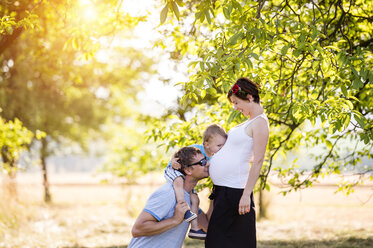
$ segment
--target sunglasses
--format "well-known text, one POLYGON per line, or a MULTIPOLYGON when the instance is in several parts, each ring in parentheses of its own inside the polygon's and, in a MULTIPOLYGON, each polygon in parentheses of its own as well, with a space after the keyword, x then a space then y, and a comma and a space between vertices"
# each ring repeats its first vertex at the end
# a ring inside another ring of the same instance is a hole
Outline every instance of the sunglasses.
POLYGON ((207 163, 207 159, 205 156, 204 158, 197 162, 186 166, 189 167, 195 165, 205 166, 207 163))

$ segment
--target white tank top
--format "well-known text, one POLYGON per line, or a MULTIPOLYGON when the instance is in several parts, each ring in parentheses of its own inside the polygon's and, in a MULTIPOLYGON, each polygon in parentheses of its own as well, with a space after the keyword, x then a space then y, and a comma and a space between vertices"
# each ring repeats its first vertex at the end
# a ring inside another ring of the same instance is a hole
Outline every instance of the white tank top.
POLYGON ((212 182, 216 185, 242 189, 245 188, 248 179, 250 168, 250 163, 253 153, 253 138, 248 135, 245 131, 246 127, 252 123, 256 118, 261 117, 269 121, 264 113, 254 118, 232 128, 228 133, 228 137, 226 142, 219 152, 213 155, 209 162, 210 162, 210 166, 209 171, 212 182))

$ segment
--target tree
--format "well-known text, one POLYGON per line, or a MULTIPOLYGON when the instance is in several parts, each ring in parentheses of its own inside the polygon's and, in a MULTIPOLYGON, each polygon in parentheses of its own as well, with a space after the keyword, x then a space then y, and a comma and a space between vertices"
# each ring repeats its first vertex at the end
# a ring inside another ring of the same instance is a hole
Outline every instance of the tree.
MULTIPOLYGON (((16 186, 14 180, 17 170, 17 162, 19 158, 21 153, 25 150, 27 150, 34 136, 34 134, 22 125, 22 124, 17 118, 13 121, 6 121, 0 117, 0 143, 1 159, 0 168, 9 178, 4 178, 5 188, 11 196, 16 196, 17 194, 16 186)), ((44 134, 41 132, 37 132, 35 138, 39 139, 43 137, 44 134)))
POLYGON ((51 147, 51 142, 59 144, 67 140, 78 143, 85 148, 88 141, 98 136, 98 132, 109 119, 117 116, 126 117, 127 113, 117 113, 117 104, 127 105, 136 96, 136 92, 141 89, 141 85, 134 84, 145 72, 150 73, 151 60, 135 49, 110 44, 115 35, 125 36, 131 34, 131 29, 144 19, 143 17, 132 17, 121 10, 121 1, 100 1, 93 5, 85 5, 77 1, 70 2, 48 1, 1 2, 2 24, 2 32, 0 56, 3 66, 0 88, 0 105, 3 109, 3 117, 7 120, 19 118, 30 131, 43 130, 47 135, 41 140, 40 157, 43 173, 45 194, 44 198, 47 202, 51 200, 49 189, 46 158, 55 152, 56 146, 51 147), (97 52, 102 52, 103 56, 96 56, 97 52))
MULTIPOLYGON (((158 128, 148 134, 156 139, 160 138, 168 140, 167 147, 173 147, 177 144, 181 146, 198 140, 194 130, 201 134, 201 124, 215 122, 222 124, 227 129, 245 119, 240 114, 232 110, 225 96, 234 81, 241 76, 249 77, 260 84, 262 102, 270 121, 271 131, 266 158, 261 175, 261 188, 269 188, 267 181, 270 171, 276 171, 278 176, 289 186, 288 191, 311 186, 321 175, 338 174, 347 169, 356 171, 361 176, 373 172, 373 164, 367 164, 362 168, 356 168, 362 158, 371 159, 373 142, 372 100, 373 86, 373 31, 372 27, 373 5, 372 1, 291 1, 287 0, 257 1, 178 1, 169 0, 163 8, 160 14, 161 23, 165 23, 162 31, 164 36, 172 38, 172 44, 165 44, 165 38, 157 43, 173 54, 178 54, 177 58, 191 61, 189 65, 190 76, 189 81, 182 83, 185 94, 181 99, 178 109, 174 111, 179 121, 172 124, 157 123, 158 128), (315 162, 311 172, 299 169, 296 160, 288 167, 281 166, 278 158, 301 146, 310 148, 316 145, 325 149, 323 153, 314 156, 315 162), (190 119, 182 119, 179 109, 192 113, 190 119)), ((362 177, 358 177, 355 181, 340 183, 340 190, 351 191, 353 186, 362 183, 362 177)))

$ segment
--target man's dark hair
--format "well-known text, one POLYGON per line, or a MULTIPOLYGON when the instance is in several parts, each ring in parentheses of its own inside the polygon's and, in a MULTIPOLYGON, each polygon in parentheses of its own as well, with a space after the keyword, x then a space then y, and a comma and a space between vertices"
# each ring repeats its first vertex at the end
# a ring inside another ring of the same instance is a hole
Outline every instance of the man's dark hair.
POLYGON ((203 153, 197 148, 193 147, 183 147, 175 153, 174 157, 178 158, 178 161, 181 166, 182 167, 178 170, 185 175, 184 169, 188 167, 187 165, 189 165, 193 163, 194 161, 194 157, 198 155, 203 153))

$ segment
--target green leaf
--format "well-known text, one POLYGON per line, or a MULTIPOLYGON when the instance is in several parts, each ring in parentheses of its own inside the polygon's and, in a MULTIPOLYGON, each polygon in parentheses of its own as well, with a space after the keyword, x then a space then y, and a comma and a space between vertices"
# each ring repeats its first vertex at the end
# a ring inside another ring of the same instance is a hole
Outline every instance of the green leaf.
POLYGON ((275 82, 273 78, 271 77, 268 78, 268 79, 271 86, 274 87, 275 86, 275 82))
POLYGON ((233 5, 230 1, 229 4, 228 9, 229 17, 231 14, 233 9, 233 5))
POLYGON ((72 46, 73 48, 78 50, 78 45, 75 37, 74 39, 73 37, 72 42, 72 46))
POLYGON ((252 56, 257 60, 259 60, 259 58, 258 54, 254 53, 251 53, 251 57, 252 56))
POLYGON ((347 87, 346 89, 345 85, 342 85, 341 88, 342 92, 346 98, 347 97, 348 97, 347 87))
POLYGON ((338 129, 337 123, 335 122, 331 123, 330 122, 329 128, 329 132, 330 134, 334 134, 338 129))
POLYGON ((344 121, 344 128, 347 129, 349 124, 350 124, 351 115, 349 112, 346 116, 345 120, 344 121))
POLYGON ((166 6, 162 9, 160 17, 160 23, 162 24, 166 21, 168 12, 168 4, 166 4, 166 6))
POLYGON ((173 1, 171 1, 171 7, 177 18, 179 21, 180 15, 180 14, 177 4, 173 1))
POLYGON ((201 91, 201 98, 204 99, 206 95, 206 91, 207 90, 203 89, 201 91))
POLYGON ((353 103, 351 101, 347 100, 345 100, 345 101, 351 111, 352 110, 354 109, 353 103))
POLYGON ((289 47, 290 46, 286 45, 282 47, 284 48, 281 49, 281 53, 284 57, 286 55, 289 48, 289 47))
POLYGON ((205 64, 202 60, 200 63, 199 61, 201 71, 205 71, 205 64))
POLYGON ((253 65, 250 59, 247 59, 244 61, 247 65, 249 70, 252 70, 253 69, 253 65))
POLYGON ((228 8, 223 8, 223 13, 225 17, 225 18, 229 20, 230 19, 230 15, 229 10, 228 8))
POLYGON ((293 54, 295 57, 299 57, 300 53, 301 55, 301 50, 299 49, 297 49, 293 51, 293 54))
POLYGON ((353 82, 353 88, 356 89, 360 89, 363 85, 360 79, 359 78, 355 78, 353 82))
POLYGON ((341 50, 337 47, 333 46, 326 46, 323 48, 328 48, 336 51, 338 52, 341 50))
POLYGON ((206 18, 208 23, 211 24, 211 19, 210 14, 208 10, 205 10, 204 14, 205 12, 205 16, 206 18))
POLYGON ((354 117, 356 121, 357 121, 360 126, 360 127, 364 129, 365 125, 365 121, 363 116, 361 115, 355 114, 354 117))
POLYGON ((330 149, 334 146, 333 145, 329 140, 325 140, 325 142, 328 148, 330 149))
POLYGON ((229 116, 227 121, 229 125, 231 123, 232 123, 235 118, 236 118, 239 113, 238 111, 231 110, 231 112, 229 116))
POLYGON ((351 69, 357 79, 358 78, 360 77, 358 73, 354 67, 351 67, 351 69))
POLYGON ((196 102, 198 102, 198 98, 196 94, 195 93, 191 93, 192 96, 196 102))
POLYGON ((236 33, 236 34, 232 36, 229 42, 231 45, 235 45, 236 44, 238 39, 241 37, 241 33, 236 33))
POLYGON ((177 6, 183 7, 185 5, 182 0, 176 0, 176 3, 179 5, 177 6))

